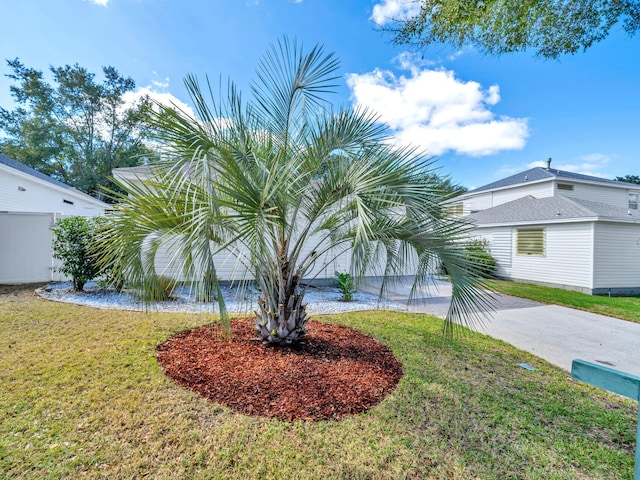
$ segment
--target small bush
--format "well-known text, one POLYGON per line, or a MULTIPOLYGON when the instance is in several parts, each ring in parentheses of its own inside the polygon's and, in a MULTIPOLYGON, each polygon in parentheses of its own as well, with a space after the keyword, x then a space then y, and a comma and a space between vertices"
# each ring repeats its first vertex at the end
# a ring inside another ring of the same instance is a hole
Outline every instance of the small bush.
POLYGON ((174 292, 178 282, 174 278, 163 276, 155 276, 149 284, 137 291, 141 299, 146 302, 156 302, 170 300, 174 292))
POLYGON ((91 253, 91 249, 93 244, 96 230, 94 220, 79 216, 74 216, 58 220, 55 226, 51 228, 53 235, 53 257, 62 261, 62 265, 57 270, 65 275, 72 276, 74 291, 82 291, 86 282, 92 280, 98 273, 98 268, 91 253))
POLYGON ((353 297, 353 294, 356 290, 354 285, 352 276, 348 273, 345 272, 343 273, 336 271, 335 274, 338 287, 339 290, 342 295, 342 301, 352 301, 353 297))
POLYGON ((488 251, 488 242, 485 240, 475 239, 468 243, 465 248, 467 257, 475 266, 480 275, 485 278, 493 278, 496 270, 496 260, 488 251))

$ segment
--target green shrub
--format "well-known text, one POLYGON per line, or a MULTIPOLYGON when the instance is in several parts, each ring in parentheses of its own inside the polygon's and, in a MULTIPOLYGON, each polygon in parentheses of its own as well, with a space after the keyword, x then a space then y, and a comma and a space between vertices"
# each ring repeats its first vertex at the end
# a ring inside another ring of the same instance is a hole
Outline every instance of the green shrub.
POLYGON ((94 220, 79 216, 74 216, 58 220, 55 226, 51 228, 53 235, 53 257, 60 260, 62 264, 57 270, 65 275, 72 277, 74 290, 79 291, 83 290, 85 283, 95 278, 98 273, 98 268, 91 253, 92 245, 94 241, 96 229, 94 220))
POLYGON ((354 285, 352 276, 348 273, 341 273, 337 271, 335 273, 338 289, 342 295, 342 301, 351 301, 356 290, 354 285))
POLYGON ((151 282, 145 287, 147 288, 138 289, 138 294, 143 301, 148 302, 154 302, 165 301, 171 299, 177 285, 178 281, 170 277, 164 276, 155 276, 151 282))
POLYGON ((480 275, 485 278, 493 278, 496 270, 496 260, 488 251, 488 243, 486 240, 476 239, 466 244, 465 248, 467 257, 475 266, 480 275))

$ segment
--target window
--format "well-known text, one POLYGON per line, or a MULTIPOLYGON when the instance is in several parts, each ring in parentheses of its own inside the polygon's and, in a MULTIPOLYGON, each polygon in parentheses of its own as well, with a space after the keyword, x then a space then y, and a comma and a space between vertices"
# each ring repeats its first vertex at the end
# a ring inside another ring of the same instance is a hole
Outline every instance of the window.
POLYGON ((557 184, 557 188, 558 190, 573 191, 574 189, 574 185, 570 184, 566 184, 559 183, 557 184))
POLYGON ((446 215, 451 217, 462 216, 463 214, 463 207, 462 203, 456 203, 458 204, 453 204, 447 205, 444 207, 444 211, 446 215))
POLYGON ((638 210, 638 193, 629 193, 628 196, 628 207, 629 209, 638 210))
POLYGON ((516 244, 516 253, 520 255, 524 255, 545 256, 544 247, 545 233, 544 228, 529 228, 525 229, 517 229, 516 244))

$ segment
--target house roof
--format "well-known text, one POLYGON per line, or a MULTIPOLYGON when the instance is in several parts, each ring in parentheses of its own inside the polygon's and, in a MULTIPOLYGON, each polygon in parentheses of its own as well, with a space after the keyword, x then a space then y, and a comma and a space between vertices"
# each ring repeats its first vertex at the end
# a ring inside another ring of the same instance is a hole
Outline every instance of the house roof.
POLYGON ((463 195, 467 195, 483 191, 492 190, 520 184, 550 179, 562 179, 601 183, 630 188, 640 189, 640 185, 608 179, 555 169, 549 169, 541 167, 536 167, 529 170, 522 172, 516 174, 469 191, 463 195))
POLYGON ((465 217, 477 225, 519 223, 549 221, 558 222, 585 219, 613 220, 640 223, 640 210, 630 210, 597 202, 594 202, 576 198, 561 196, 538 198, 527 196, 516 200, 474 213, 465 217))
POLYGON ((64 183, 54 179, 45 174, 41 173, 30 167, 24 164, 14 160, 0 153, 0 163, 6 165, 19 171, 37 178, 62 188, 68 189, 72 189, 72 187, 64 183))
POLYGON ((148 175, 152 171, 153 167, 149 165, 139 165, 141 166, 129 167, 124 167, 114 168, 112 172, 121 172, 126 174, 128 173, 133 174, 148 175))
POLYGON ((98 199, 76 189, 64 183, 52 178, 47 175, 37 171, 30 167, 12 159, 1 153, 0 154, 0 163, 16 170, 24 174, 26 174, 48 183, 56 187, 67 190, 70 194, 78 196, 101 206, 109 206, 106 203, 98 199))

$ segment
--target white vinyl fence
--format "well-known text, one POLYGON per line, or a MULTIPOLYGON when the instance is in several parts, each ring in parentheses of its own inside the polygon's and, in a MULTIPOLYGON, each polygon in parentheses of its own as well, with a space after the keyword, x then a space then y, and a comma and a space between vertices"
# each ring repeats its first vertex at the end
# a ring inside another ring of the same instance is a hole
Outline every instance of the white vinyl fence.
POLYGON ((54 270, 59 264, 53 260, 51 247, 52 239, 52 233, 50 229, 56 219, 54 213, 29 213, 11 212, 9 213, 0 213, 0 284, 48 282, 54 280, 62 280, 63 276, 54 270))

